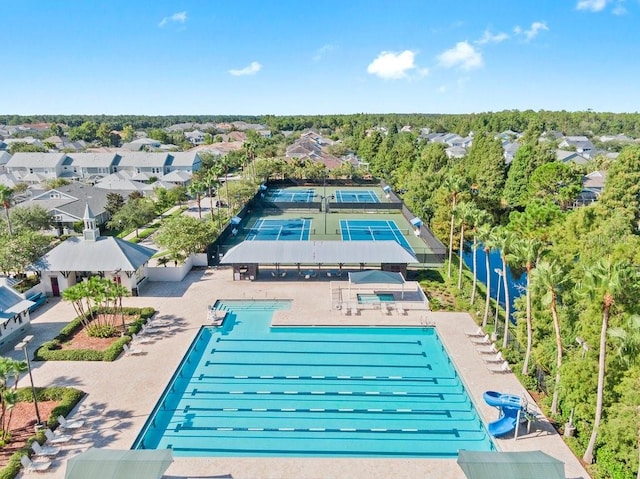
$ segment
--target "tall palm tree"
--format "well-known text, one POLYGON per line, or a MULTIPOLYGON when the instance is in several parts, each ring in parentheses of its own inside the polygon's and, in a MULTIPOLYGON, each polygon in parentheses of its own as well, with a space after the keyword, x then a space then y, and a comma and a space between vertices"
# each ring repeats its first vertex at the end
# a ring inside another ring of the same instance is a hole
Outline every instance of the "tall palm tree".
POLYGON ((473 281, 470 302, 474 304, 476 295, 477 285, 477 254, 478 244, 479 228, 485 225, 488 225, 491 218, 487 212, 474 206, 470 213, 469 219, 472 230, 472 235, 473 239, 472 246, 473 281))
POLYGON ((197 198, 196 199, 198 210, 198 214, 200 219, 202 218, 201 213, 201 205, 202 193, 205 189, 203 183, 194 177, 190 184, 188 185, 187 190, 190 196, 197 198))
POLYGON ((458 196, 463 189, 465 189, 466 183, 464 178, 451 175, 444 179, 443 185, 451 195, 451 218, 450 223, 449 246, 449 260, 447 277, 451 279, 451 270, 453 247, 453 241, 455 221, 454 213, 453 212, 457 204, 458 196))
POLYGON ((607 329, 612 307, 628 283, 625 281, 630 271, 629 266, 623 262, 612 263, 611 258, 604 260, 600 260, 591 266, 586 268, 582 288, 589 299, 600 301, 602 308, 602 319, 599 349, 598 376, 596 402, 596 408, 592 432, 588 445, 582 459, 589 464, 593 462, 593 456, 603 409, 606 354, 607 329))
POLYGON ((561 378, 561 370, 563 355, 559 318, 557 308, 558 291, 567 279, 565 272, 557 262, 540 261, 537 266, 532 272, 532 278, 534 285, 545 291, 543 298, 543 303, 549 305, 553 321, 556 343, 556 374, 551 409, 551 414, 557 414, 558 404, 559 385, 561 378))
POLYGON ((533 337, 532 311, 531 304, 531 275, 533 270, 537 264, 544 246, 542 242, 534 238, 523 238, 515 241, 513 245, 512 256, 517 264, 525 267, 526 273, 526 297, 525 295, 526 304, 527 346, 522 371, 522 375, 528 375, 528 368, 532 349, 533 337))
POLYGON ((0 202, 4 209, 6 217, 8 232, 11 237, 13 234, 10 218, 9 211, 11 204, 13 198, 14 190, 4 185, 0 185, 0 202))
POLYGON ((503 340, 502 348, 506 348, 508 344, 509 334, 508 328, 510 320, 510 299, 508 285, 507 263, 507 259, 511 249, 514 237, 513 233, 505 228, 497 228, 494 238, 494 247, 500 251, 502 263, 502 275, 501 273, 505 295, 505 316, 503 340))
POLYGON ((491 294, 491 278, 490 255, 491 250, 494 249, 494 241, 495 229, 488 224, 479 226, 477 235, 479 240, 483 245, 483 249, 485 256, 486 282, 486 291, 485 306, 482 324, 483 329, 487 326, 489 314, 491 294))
POLYGON ((457 285, 458 289, 461 289, 462 285, 463 253, 465 228, 469 223, 471 219, 473 207, 471 203, 462 202, 456 205, 453 211, 453 215, 460 227, 459 257, 458 276, 458 281, 457 285))

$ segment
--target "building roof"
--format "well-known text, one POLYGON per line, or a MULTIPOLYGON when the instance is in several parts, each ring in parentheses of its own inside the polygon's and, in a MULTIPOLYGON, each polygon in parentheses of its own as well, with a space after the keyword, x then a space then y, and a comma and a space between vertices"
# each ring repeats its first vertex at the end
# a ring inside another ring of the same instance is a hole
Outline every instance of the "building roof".
POLYGON ((25 299, 11 287, 6 285, 0 285, 0 320, 4 320, 9 319, 26 310, 35 303, 25 299))
POLYGON ((107 168, 116 163, 119 158, 118 153, 109 153, 87 152, 85 153, 73 153, 69 155, 71 157, 73 166, 84 167, 107 168))
POLYGON ((7 167, 18 168, 23 168, 27 167, 36 168, 45 168, 43 167, 55 168, 63 162, 67 155, 64 153, 53 153, 31 152, 16 152, 7 163, 7 167))
POLYGON ((229 250, 221 260, 221 264, 248 264, 252 263, 263 264, 351 264, 362 263, 366 264, 393 263, 418 263, 416 257, 394 241, 244 241, 229 250))
POLYGON ((179 170, 173 170, 160 178, 160 181, 164 182, 183 183, 187 182, 191 179, 193 175, 187 171, 179 170))
POLYGON ((164 167, 166 163, 167 165, 169 153, 134 152, 123 155, 119 163, 119 167, 164 167))
POLYGON ((201 162, 200 158, 196 151, 189 151, 185 152, 174 152, 170 153, 169 164, 174 167, 179 166, 183 166, 190 167, 196 164, 201 162))
POLYGON ((148 261, 155 254, 157 250, 114 237, 106 237, 102 236, 93 241, 87 241, 80 237, 73 237, 69 238, 38 260, 33 266, 37 271, 114 271, 119 270, 133 272, 148 261))
POLYGON ((83 183, 73 182, 72 183, 50 190, 43 192, 16 206, 17 207, 26 207, 38 205, 44 208, 49 212, 62 212, 79 220, 83 218, 86 206, 87 204, 94 213, 99 215, 105 212, 104 208, 107 202, 107 196, 109 192, 83 183))

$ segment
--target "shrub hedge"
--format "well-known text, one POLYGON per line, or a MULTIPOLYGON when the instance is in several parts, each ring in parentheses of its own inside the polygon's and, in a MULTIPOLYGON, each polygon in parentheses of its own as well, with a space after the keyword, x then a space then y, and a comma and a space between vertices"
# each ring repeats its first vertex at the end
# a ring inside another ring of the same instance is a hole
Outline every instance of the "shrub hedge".
POLYGON ((138 315, 138 319, 128 326, 128 335, 123 336, 116 341, 106 350, 100 351, 89 349, 61 349, 61 345, 69 340, 78 330, 82 328, 82 317, 77 317, 65 326, 55 338, 42 344, 34 353, 34 360, 39 361, 113 361, 120 355, 123 349, 123 345, 131 341, 131 334, 136 333, 140 330, 142 326, 155 312, 154 308, 148 307, 142 308, 123 308, 125 315, 138 315))
MULTIPOLYGON (((36 394, 38 401, 47 401, 51 400, 60 401, 59 405, 51 411, 51 415, 47 420, 47 426, 54 431, 58 426, 57 415, 67 416, 69 413, 84 396, 84 392, 74 388, 56 387, 50 387, 48 388, 36 388, 36 394)), ((15 478, 21 468, 21 457, 25 455, 32 456, 31 444, 35 441, 42 445, 47 439, 43 431, 39 431, 28 439, 25 445, 17 451, 10 457, 6 466, 0 470, 0 479, 11 479, 15 478)), ((19 402, 33 402, 33 396, 31 388, 20 388, 17 390, 19 402)))

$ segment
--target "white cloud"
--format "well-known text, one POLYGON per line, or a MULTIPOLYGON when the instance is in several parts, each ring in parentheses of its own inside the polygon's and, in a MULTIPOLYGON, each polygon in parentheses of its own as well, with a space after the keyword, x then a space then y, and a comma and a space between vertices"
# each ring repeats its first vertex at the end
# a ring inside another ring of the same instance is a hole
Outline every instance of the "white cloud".
POLYGON ((458 42, 455 47, 445 51, 437 57, 440 64, 446 68, 450 68, 457 67, 463 70, 470 70, 482 67, 483 65, 483 61, 482 54, 466 41, 458 42))
POLYGON ((496 34, 492 34, 489 30, 485 30, 482 37, 474 43, 481 44, 494 43, 499 43, 509 39, 509 34, 502 32, 496 34))
POLYGON ((331 44, 326 44, 321 47, 317 49, 312 59, 313 59, 314 62, 318 62, 328 55, 332 52, 336 50, 337 48, 335 45, 331 44))
POLYGON ((262 65, 258 62, 254 61, 245 67, 240 69, 232 69, 227 72, 233 76, 243 76, 254 75, 262 69, 262 65))
POLYGON ((382 51, 368 66, 367 72, 385 79, 399 79, 406 78, 409 70, 416 68, 414 61, 416 53, 410 50, 406 50, 400 53, 382 51))
POLYGON ((522 31, 526 37, 527 41, 529 41, 533 39, 537 36, 540 31, 548 31, 549 29, 545 22, 533 22, 528 30, 522 31))
POLYGON ((618 3, 614 8, 612 12, 615 15, 623 15, 627 13, 627 11, 623 4, 623 0, 622 0, 618 2, 618 3))
POLYGON ((606 6, 609 0, 579 0, 576 6, 576 9, 581 10, 587 10, 593 12, 597 12, 602 11, 606 6))
POLYGON ((166 25, 171 22, 181 23, 185 23, 187 19, 187 14, 186 10, 181 12, 177 12, 172 15, 167 17, 164 17, 161 21, 158 26, 160 27, 164 27, 166 25))

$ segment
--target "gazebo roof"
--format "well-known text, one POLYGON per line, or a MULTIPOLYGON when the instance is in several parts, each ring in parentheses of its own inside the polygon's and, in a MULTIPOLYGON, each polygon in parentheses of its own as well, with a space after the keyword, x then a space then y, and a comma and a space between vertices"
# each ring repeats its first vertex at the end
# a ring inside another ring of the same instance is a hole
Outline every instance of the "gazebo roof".
POLYGON ((41 271, 135 271, 156 253, 154 249, 113 237, 99 237, 94 241, 88 241, 78 237, 72 237, 62 243, 41 258, 33 265, 34 269, 41 271))

